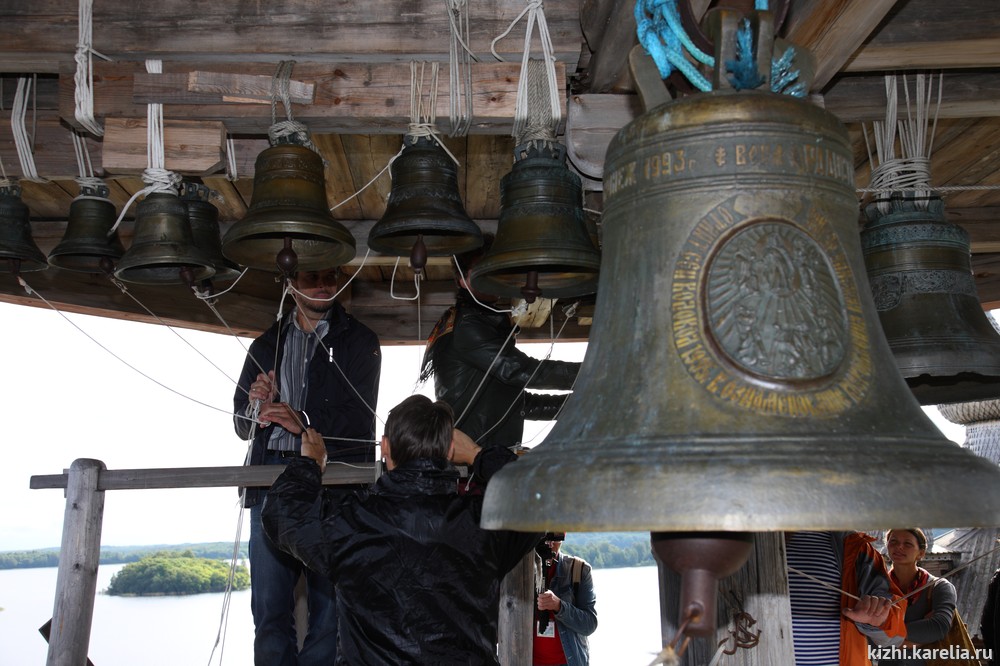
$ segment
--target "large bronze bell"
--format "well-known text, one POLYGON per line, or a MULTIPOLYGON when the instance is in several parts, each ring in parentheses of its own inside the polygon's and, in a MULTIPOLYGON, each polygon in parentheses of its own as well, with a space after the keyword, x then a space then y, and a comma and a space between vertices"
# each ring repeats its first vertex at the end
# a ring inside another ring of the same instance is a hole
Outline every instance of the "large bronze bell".
POLYGON ((20 186, 14 182, 0 187, 0 259, 5 259, 0 264, 0 271, 15 274, 43 270, 49 267, 43 252, 39 249, 32 238, 29 214, 29 210, 22 200, 20 186))
POLYGON ((518 156, 511 170, 501 181, 501 211, 494 245, 471 271, 472 285, 476 290, 494 295, 525 299, 530 303, 538 296, 549 298, 568 298, 594 293, 597 289, 601 255, 589 233, 584 219, 580 178, 566 167, 565 146, 545 141, 541 145, 527 144, 516 149, 518 156))
POLYGON ((592 334, 575 389, 546 440, 490 480, 482 516, 483 527, 533 531, 709 531, 860 530, 898 524, 973 526, 1000 524, 1000 468, 947 440, 926 417, 900 375, 879 324, 867 283, 856 224, 853 157, 846 130, 831 113, 793 97, 749 90, 704 93, 659 106, 623 128, 608 147, 604 176, 603 260, 592 334))
POLYGON ((108 199, 109 191, 106 185, 96 187, 82 186, 80 195, 71 202, 66 230, 62 240, 50 253, 48 259, 49 265, 71 271, 91 273, 113 273, 116 263, 123 255, 125 251, 116 230, 109 235, 117 220, 115 205, 108 199))
POLYGON ((278 144, 262 151, 256 158, 253 195, 247 214, 223 235, 222 252, 229 259, 241 265, 274 272, 279 269, 277 255, 288 247, 293 251, 297 262, 280 267, 280 272, 292 272, 296 270, 316 270, 343 265, 355 257, 356 242, 351 233, 331 215, 327 201, 322 158, 310 148, 295 144, 278 144))
POLYGON ((456 165, 446 151, 431 138, 406 135, 402 153, 391 165, 392 185, 384 214, 369 232, 368 243, 371 249, 384 254, 411 257, 411 264, 416 269, 422 269, 421 258, 428 256, 448 256, 464 253, 479 248, 483 242, 481 230, 465 211, 459 192, 456 165))
POLYGON ((971 250, 968 234, 960 227, 945 220, 943 201, 934 197, 921 209, 913 198, 897 195, 888 202, 884 211, 876 202, 865 207, 868 222, 861 235, 865 261, 878 315, 898 368, 921 404, 928 405, 1000 398, 1000 337, 989 321, 979 302, 971 266, 971 250))
POLYGON ((190 226, 194 243, 208 258, 215 271, 211 278, 212 282, 228 282, 236 279, 241 272, 238 266, 223 255, 221 247, 221 238, 218 208, 208 200, 209 190, 204 185, 185 183, 182 198, 187 207, 190 226))
POLYGON ((214 269, 206 254, 195 245, 188 217, 187 206, 177 195, 161 192, 153 192, 145 197, 137 206, 133 242, 120 260, 114 276, 125 282, 149 285, 192 284, 212 277, 214 269))

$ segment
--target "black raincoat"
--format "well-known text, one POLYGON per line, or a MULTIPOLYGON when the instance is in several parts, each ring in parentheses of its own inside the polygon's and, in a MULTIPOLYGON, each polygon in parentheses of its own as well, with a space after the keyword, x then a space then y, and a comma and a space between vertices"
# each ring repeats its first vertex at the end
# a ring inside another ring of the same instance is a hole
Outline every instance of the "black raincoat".
MULTIPOLYGON (((542 535, 480 529, 479 523, 483 497, 457 494, 458 471, 445 460, 416 459, 381 476, 371 490, 359 491, 334 507, 324 502, 318 465, 309 458, 294 458, 270 490, 262 512, 264 529, 274 543, 336 583, 340 638, 337 664, 395 665, 404 664, 498 664, 496 653, 499 582, 538 542, 542 535)), ((506 449, 484 449, 477 458, 473 474, 483 480, 516 456, 506 449)))

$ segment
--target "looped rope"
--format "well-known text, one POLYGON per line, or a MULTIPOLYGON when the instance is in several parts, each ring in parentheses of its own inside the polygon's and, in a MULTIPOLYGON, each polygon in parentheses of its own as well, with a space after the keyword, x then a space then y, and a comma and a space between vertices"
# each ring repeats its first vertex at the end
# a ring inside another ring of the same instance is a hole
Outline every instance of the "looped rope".
POLYGON ((885 120, 871 123, 876 148, 873 156, 867 128, 863 125, 863 134, 872 169, 871 190, 890 195, 880 197, 875 204, 884 216, 892 210, 892 196, 905 191, 915 207, 926 210, 932 194, 930 183, 930 161, 934 134, 941 103, 943 73, 939 78, 936 103, 933 108, 933 124, 929 114, 933 96, 933 77, 916 74, 916 97, 912 106, 906 76, 902 78, 906 107, 906 119, 898 119, 898 79, 893 75, 885 76, 886 104, 885 120), (896 153, 898 131, 899 157, 896 153))
MULTIPOLYGON (((147 108, 147 168, 143 171, 142 179, 146 186, 133 194, 123 207, 118 219, 108 232, 109 237, 116 232, 132 203, 142 196, 153 193, 171 194, 179 197, 179 189, 182 179, 180 175, 165 168, 163 105, 159 103, 148 103, 147 108)), ((157 59, 148 59, 145 63, 147 72, 155 74, 162 73, 162 61, 157 59)))
POLYGON ((277 99, 281 100, 285 110, 286 120, 292 121, 292 114, 290 96, 289 90, 291 73, 295 63, 295 60, 280 61, 272 78, 270 90, 272 126, 277 122, 276 113, 277 99))
POLYGON ((542 62, 548 83, 548 95, 551 112, 550 120, 553 136, 562 119, 561 97, 555 71, 555 60, 552 43, 541 0, 527 0, 526 6, 505 31, 491 42, 491 51, 498 61, 504 61, 495 50, 496 43, 504 38, 523 17, 527 16, 527 24, 516 101, 514 125, 512 135, 516 138, 524 133, 529 112, 528 99, 529 74, 532 34, 536 23, 543 54, 542 62))
POLYGON ((549 91, 545 63, 536 59, 530 59, 525 70, 521 76, 526 79, 527 111, 524 121, 520 128, 520 134, 515 135, 515 144, 521 144, 536 140, 554 142, 556 137, 551 109, 546 106, 549 91))
POLYGON ((635 7, 638 40, 656 64, 662 78, 666 80, 675 70, 681 72, 689 82, 701 91, 706 92, 712 89, 711 83, 685 56, 685 50, 697 61, 709 67, 715 67, 715 57, 703 51, 694 44, 683 26, 675 0, 637 0, 635 7))
MULTIPOLYGON (((48 182, 47 180, 38 176, 32 150, 33 138, 29 135, 25 123, 29 99, 35 99, 31 94, 33 78, 25 77, 19 77, 11 114, 11 127, 14 140, 21 167, 23 179, 38 182, 48 182)), ((37 113, 33 113, 33 122, 37 120, 37 113)))
POLYGON ((467 0, 447 0, 447 10, 450 28, 449 65, 450 120, 450 137, 466 136, 473 121, 473 108, 472 61, 479 61, 468 46, 469 38, 469 15, 467 11, 467 0))
POLYGON ((93 73, 92 56, 96 55, 104 60, 110 60, 92 48, 92 20, 93 0, 79 0, 78 11, 78 38, 74 58, 76 65, 74 80, 75 118, 82 127, 96 136, 104 136, 104 129, 94 118, 93 101, 93 73))
MULTIPOLYGON (((440 138, 436 126, 436 116, 438 85, 439 63, 431 62, 429 90, 425 97, 424 92, 424 78, 427 62, 420 62, 418 71, 418 62, 411 60, 411 98, 410 121, 404 143, 404 148, 408 139, 430 138, 441 147, 456 165, 461 166, 459 161, 440 138)), ((402 152, 402 150, 388 162, 390 166, 402 152)))

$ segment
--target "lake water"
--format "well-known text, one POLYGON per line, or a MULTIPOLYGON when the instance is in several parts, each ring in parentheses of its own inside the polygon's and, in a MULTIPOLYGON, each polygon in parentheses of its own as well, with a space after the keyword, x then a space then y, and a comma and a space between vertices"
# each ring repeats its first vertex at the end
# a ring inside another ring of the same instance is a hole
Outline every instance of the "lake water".
MULTIPOLYGON (((219 632, 224 600, 223 593, 174 597, 122 598, 100 594, 96 597, 89 655, 95 666, 247 666, 252 663, 253 626, 250 611, 250 591, 232 593, 223 651, 212 652, 219 632)), ((599 627, 590 640, 592 666, 645 666, 659 650, 660 641, 657 576, 655 567, 620 569, 594 569, 599 627)), ((0 570, 0 666, 41 666, 46 662, 47 646, 37 629, 51 617, 57 574, 56 568, 0 570)), ((104 565, 99 568, 98 590, 106 589, 112 577, 123 565, 104 565)))

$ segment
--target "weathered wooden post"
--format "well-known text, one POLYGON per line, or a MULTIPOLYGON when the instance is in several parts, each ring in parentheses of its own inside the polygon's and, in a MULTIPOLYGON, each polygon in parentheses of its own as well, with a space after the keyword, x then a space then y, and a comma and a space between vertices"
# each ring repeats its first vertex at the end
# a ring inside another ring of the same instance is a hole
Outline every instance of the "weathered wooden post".
POLYGON ((498 634, 500 640, 499 655, 501 666, 530 666, 532 662, 533 629, 535 598, 535 552, 531 551, 523 557, 520 563, 505 576, 501 584, 499 611, 498 634))
POLYGON ((104 491, 98 489, 100 473, 106 469, 103 462, 91 459, 77 459, 70 467, 66 489, 66 500, 52 624, 46 666, 81 666, 87 663, 87 658, 97 583, 104 503, 104 491))

